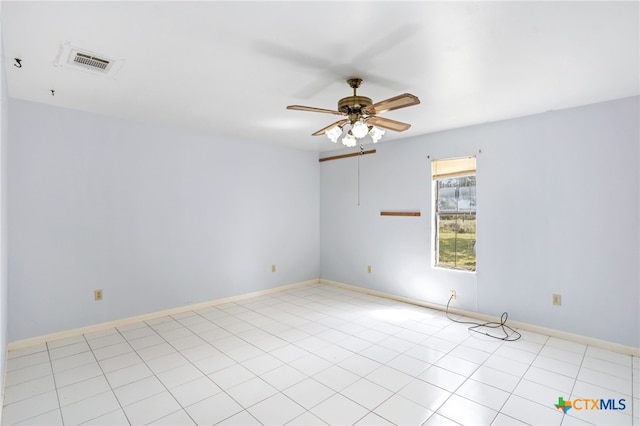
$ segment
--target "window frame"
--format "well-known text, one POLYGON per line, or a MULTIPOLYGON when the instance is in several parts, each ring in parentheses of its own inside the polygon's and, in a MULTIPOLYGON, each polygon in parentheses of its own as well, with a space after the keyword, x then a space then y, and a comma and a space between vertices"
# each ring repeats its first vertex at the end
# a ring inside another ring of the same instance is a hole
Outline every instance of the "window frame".
POLYGON ((477 207, 472 211, 447 211, 443 212, 439 211, 439 197, 441 196, 439 188, 439 182, 444 180, 455 179, 472 176, 475 178, 475 186, 477 192, 477 179, 476 156, 468 156, 466 157, 460 157, 444 158, 440 160, 432 160, 431 165, 432 188, 433 194, 432 200, 433 210, 433 217, 432 215, 434 229, 432 242, 433 246, 433 251, 432 264, 434 268, 453 271, 471 273, 475 274, 477 270, 477 258, 476 254, 477 236, 477 227, 474 236, 474 244, 473 249, 475 261, 473 269, 467 267, 444 264, 440 263, 440 226, 441 216, 460 216, 472 214, 477 224, 477 207), (458 166, 448 164, 446 173, 439 175, 436 171, 438 162, 455 162, 455 160, 461 160, 458 166), (467 163, 463 160, 469 160, 473 159, 467 163))

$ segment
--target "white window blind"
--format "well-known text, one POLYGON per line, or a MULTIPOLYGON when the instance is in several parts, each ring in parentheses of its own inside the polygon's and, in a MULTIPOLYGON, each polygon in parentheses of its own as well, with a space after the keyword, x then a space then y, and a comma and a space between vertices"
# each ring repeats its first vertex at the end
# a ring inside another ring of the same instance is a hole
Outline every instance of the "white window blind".
POLYGON ((476 157, 461 157, 463 158, 458 158, 439 160, 432 160, 432 172, 433 180, 436 180, 474 175, 476 172, 476 157))

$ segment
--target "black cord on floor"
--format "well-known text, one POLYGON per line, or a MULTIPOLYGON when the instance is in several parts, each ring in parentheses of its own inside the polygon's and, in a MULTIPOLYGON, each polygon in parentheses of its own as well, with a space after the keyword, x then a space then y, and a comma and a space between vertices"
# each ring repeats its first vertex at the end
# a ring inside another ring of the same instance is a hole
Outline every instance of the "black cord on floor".
POLYGON ((507 311, 502 314, 500 322, 491 322, 479 323, 471 321, 462 321, 451 318, 449 314, 449 305, 454 296, 451 296, 446 306, 446 314, 449 319, 454 322, 464 324, 471 324, 470 331, 503 341, 515 341, 521 338, 521 334, 514 329, 506 325, 508 317, 507 311), (505 336, 496 336, 481 329, 484 328, 492 328, 494 329, 501 328, 505 336))

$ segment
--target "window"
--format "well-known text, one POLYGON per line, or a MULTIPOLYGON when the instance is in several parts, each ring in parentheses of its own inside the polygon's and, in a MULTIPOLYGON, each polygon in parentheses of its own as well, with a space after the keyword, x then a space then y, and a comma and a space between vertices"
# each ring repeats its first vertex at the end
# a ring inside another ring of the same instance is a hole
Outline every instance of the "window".
POLYGON ((475 271, 476 267, 476 161, 475 157, 438 160, 432 162, 432 175, 434 184, 435 202, 435 265, 439 267, 475 271))

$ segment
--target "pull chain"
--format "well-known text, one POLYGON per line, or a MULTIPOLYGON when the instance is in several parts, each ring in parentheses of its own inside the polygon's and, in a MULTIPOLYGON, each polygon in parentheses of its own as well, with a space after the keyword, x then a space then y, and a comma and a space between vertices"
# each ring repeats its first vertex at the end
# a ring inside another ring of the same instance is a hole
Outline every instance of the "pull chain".
POLYGON ((359 207, 360 205, 360 159, 364 154, 364 145, 360 143, 360 155, 358 156, 358 160, 357 181, 357 186, 358 184, 357 193, 357 203, 359 207))
POLYGON ((357 187, 358 185, 357 192, 357 205, 360 206, 360 160, 361 156, 358 156, 358 161, 357 180, 357 187))

